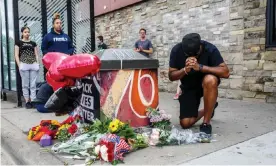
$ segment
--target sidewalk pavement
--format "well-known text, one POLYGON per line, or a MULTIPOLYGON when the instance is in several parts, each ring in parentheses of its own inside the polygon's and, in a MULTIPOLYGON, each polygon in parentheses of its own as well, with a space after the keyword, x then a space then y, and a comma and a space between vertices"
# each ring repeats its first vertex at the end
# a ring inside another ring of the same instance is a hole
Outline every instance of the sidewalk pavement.
MULTIPOLYGON (((125 164, 140 164, 138 165, 155 164, 231 164, 230 156, 236 157, 235 164, 245 163, 248 159, 250 164, 263 164, 276 163, 275 152, 271 151, 272 147, 275 147, 275 137, 276 122, 274 119, 276 115, 276 105, 272 104, 243 101, 224 99, 219 99, 219 105, 216 111, 215 117, 212 121, 213 131, 216 141, 208 144, 199 144, 176 146, 169 146, 161 148, 151 147, 128 154, 125 158, 125 164), (251 154, 260 157, 253 159, 250 156, 251 154)), ((27 132, 29 128, 38 124, 42 120, 50 119, 63 120, 67 117, 57 117, 53 114, 43 114, 39 113, 34 110, 26 110, 23 108, 14 108, 15 104, 7 102, 2 102, 1 113, 1 138, 9 148, 11 153, 16 157, 17 161, 28 164, 82 164, 85 162, 68 159, 52 153, 46 152, 36 143, 27 140, 27 136, 22 132, 27 132)), ((178 101, 172 100, 173 94, 165 93, 160 93, 160 108, 165 110, 173 116, 172 123, 178 127, 179 107, 178 101)), ((200 122, 192 129, 198 133, 200 122)))

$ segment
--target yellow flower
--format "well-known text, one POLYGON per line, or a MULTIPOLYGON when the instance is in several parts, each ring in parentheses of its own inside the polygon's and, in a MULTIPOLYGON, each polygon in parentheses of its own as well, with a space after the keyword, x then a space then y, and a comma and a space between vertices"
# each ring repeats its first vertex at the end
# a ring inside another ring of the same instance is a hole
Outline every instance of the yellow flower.
POLYGON ((31 140, 34 135, 34 133, 31 129, 28 134, 28 140, 31 140))
POLYGON ((122 126, 124 126, 126 124, 120 121, 119 125, 122 126))
POLYGON ((115 119, 114 118, 113 122, 118 125, 119 125, 120 121, 121 120, 115 119))
POLYGON ((119 125, 119 126, 123 126, 125 124, 123 122, 117 119, 112 120, 115 121, 113 122, 119 125))
POLYGON ((42 126, 37 126, 35 129, 35 131, 33 131, 33 135, 36 135, 39 131, 41 127, 42 126))
POLYGON ((119 124, 117 123, 114 122, 116 121, 111 121, 113 122, 110 122, 109 126, 109 130, 113 133, 117 131, 119 126, 119 124))
POLYGON ((60 127, 59 127, 57 132, 56 135, 57 136, 62 129, 67 129, 71 127, 71 125, 69 124, 65 124, 63 125, 60 127))
POLYGON ((51 120, 51 124, 53 125, 60 126, 60 123, 56 120, 51 120))

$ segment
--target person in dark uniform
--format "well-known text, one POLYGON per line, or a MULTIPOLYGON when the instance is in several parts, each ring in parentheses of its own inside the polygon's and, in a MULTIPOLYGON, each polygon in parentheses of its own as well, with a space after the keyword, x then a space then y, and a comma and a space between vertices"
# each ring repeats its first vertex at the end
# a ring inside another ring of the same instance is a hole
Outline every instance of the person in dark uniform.
POLYGON ((104 42, 103 36, 99 36, 97 37, 98 41, 97 39, 98 47, 98 49, 107 49, 108 48, 106 44, 104 42))
POLYGON ((199 34, 195 33, 191 33, 184 36, 181 43, 176 44, 171 50, 169 66, 169 79, 172 81, 180 80, 182 93, 179 97, 180 107, 180 123, 183 129, 189 128, 193 125, 199 120, 203 117, 203 122, 200 126, 200 131, 208 134, 212 134, 212 127, 210 123, 211 118, 214 116, 214 110, 218 104, 217 102, 218 92, 218 86, 220 82, 220 78, 229 78, 229 70, 222 57, 218 49, 212 44, 206 41, 202 40, 199 34), (198 111, 200 102, 202 96, 204 100, 204 109, 198 111))

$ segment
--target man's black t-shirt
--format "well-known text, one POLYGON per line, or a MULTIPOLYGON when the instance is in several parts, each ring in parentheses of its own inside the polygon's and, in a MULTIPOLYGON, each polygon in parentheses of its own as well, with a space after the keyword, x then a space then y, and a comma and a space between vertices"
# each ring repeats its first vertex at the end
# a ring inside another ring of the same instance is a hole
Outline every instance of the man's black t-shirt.
POLYGON ((106 44, 104 43, 98 45, 98 49, 107 49, 108 48, 106 44))
MULTIPOLYGON (((206 41, 201 40, 201 43, 203 47, 203 51, 199 57, 198 58, 198 63, 207 66, 214 67, 219 65, 224 62, 224 61, 218 49, 212 44, 206 41)), ((187 55, 186 57, 182 48, 182 45, 183 44, 179 43, 173 47, 171 51, 170 58, 169 66, 172 68, 181 69, 185 67, 185 63, 187 58, 187 55)), ((181 89, 185 89, 186 90, 196 88, 200 86, 202 86, 202 80, 204 76, 207 73, 195 72, 197 71, 192 71, 185 76, 181 79, 181 89)))

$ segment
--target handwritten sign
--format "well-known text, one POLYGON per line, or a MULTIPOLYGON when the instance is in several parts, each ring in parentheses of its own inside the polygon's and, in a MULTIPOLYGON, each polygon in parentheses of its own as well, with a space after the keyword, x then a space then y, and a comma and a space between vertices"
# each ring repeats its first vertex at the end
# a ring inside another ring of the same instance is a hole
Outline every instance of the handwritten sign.
POLYGON ((94 81, 97 79, 82 79, 81 81, 83 90, 80 104, 82 108, 82 115, 86 123, 91 123, 96 119, 100 119, 100 95, 94 81))

